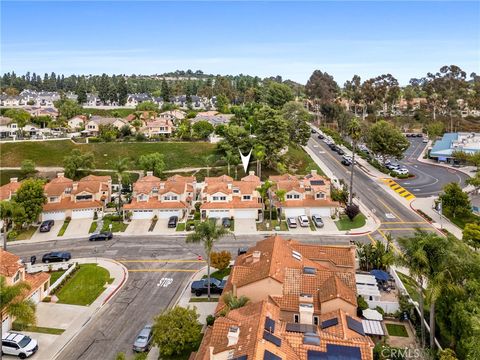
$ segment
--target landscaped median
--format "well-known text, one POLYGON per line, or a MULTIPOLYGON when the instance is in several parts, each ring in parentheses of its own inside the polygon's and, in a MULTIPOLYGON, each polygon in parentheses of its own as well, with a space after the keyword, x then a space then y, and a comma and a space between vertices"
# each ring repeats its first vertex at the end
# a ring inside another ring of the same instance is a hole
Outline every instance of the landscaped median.
POLYGON ((363 214, 359 214, 352 220, 350 220, 347 215, 340 215, 340 219, 336 221, 335 220, 335 224, 340 231, 347 231, 365 226, 366 222, 366 218, 363 214))

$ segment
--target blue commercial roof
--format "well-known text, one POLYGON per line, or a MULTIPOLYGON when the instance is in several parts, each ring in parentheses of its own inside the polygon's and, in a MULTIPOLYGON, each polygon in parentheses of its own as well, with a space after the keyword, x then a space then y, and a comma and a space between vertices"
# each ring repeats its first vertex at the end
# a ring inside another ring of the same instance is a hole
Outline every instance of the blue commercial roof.
POLYGON ((432 148, 430 152, 430 157, 442 157, 451 155, 453 151, 452 146, 452 142, 458 139, 458 133, 445 133, 442 138, 441 140, 437 140, 432 148))

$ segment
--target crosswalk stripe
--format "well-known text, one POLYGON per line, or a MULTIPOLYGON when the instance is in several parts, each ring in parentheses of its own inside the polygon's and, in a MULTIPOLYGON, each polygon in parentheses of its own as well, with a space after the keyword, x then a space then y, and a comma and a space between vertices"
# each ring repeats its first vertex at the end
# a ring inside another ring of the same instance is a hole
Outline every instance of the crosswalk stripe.
POLYGON ((390 188, 402 197, 406 199, 407 200, 411 200, 415 198, 415 195, 414 195, 390 178, 383 178, 380 180, 387 184, 390 188))

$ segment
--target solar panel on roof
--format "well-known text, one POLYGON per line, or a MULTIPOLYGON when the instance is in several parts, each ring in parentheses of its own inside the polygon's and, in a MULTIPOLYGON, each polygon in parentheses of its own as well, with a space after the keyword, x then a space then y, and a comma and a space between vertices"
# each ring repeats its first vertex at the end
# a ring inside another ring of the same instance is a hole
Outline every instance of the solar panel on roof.
POLYGON ((286 327, 286 331, 290 332, 305 333, 312 333, 316 334, 316 326, 308 324, 291 323, 287 323, 286 327))
POLYGON ((313 335, 309 333, 306 333, 303 338, 303 344, 314 345, 320 346, 320 337, 313 335))
POLYGON ((311 185, 325 185, 325 182, 322 180, 314 180, 310 181, 311 185))
POLYGON ((348 328, 362 335, 366 335, 365 334, 362 323, 354 319, 349 316, 347 316, 347 324, 348 328))
POLYGON ((333 318, 322 322, 321 327, 323 329, 325 329, 329 327, 334 326, 338 324, 338 318, 333 318))
POLYGON ((248 358, 248 356, 247 355, 244 355, 237 357, 231 360, 247 360, 248 358))
POLYGON ((279 347, 281 346, 281 339, 275 336, 269 332, 268 331, 264 331, 263 338, 268 341, 274 344, 279 347))
POLYGON ((309 274, 314 275, 316 273, 316 269, 312 267, 303 267, 303 273, 305 274, 309 274))
POLYGON ((307 360, 361 360, 361 350, 357 347, 353 347, 338 345, 331 344, 327 344, 326 348, 327 350, 326 352, 322 352, 313 350, 307 350, 307 360))
POLYGON ((269 332, 274 333, 275 329, 275 321, 272 319, 266 316, 264 329, 269 332))
POLYGON ((266 360, 282 360, 282 358, 272 353, 267 350, 265 350, 263 359, 266 360))

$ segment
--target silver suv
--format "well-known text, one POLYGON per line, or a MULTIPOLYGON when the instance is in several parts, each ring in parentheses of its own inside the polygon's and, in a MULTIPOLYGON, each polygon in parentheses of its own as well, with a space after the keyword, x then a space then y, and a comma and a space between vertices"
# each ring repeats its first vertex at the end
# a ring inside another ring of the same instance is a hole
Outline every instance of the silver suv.
POLYGON ((138 352, 144 352, 149 350, 150 344, 152 340, 153 331, 152 330, 152 325, 146 325, 140 332, 137 336, 134 342, 133 347, 133 351, 138 352))
POLYGON ((2 337, 2 353, 10 355, 17 356, 21 359, 25 359, 33 355, 38 349, 38 345, 37 341, 32 339, 28 336, 20 333, 12 332, 6 332, 2 337))

